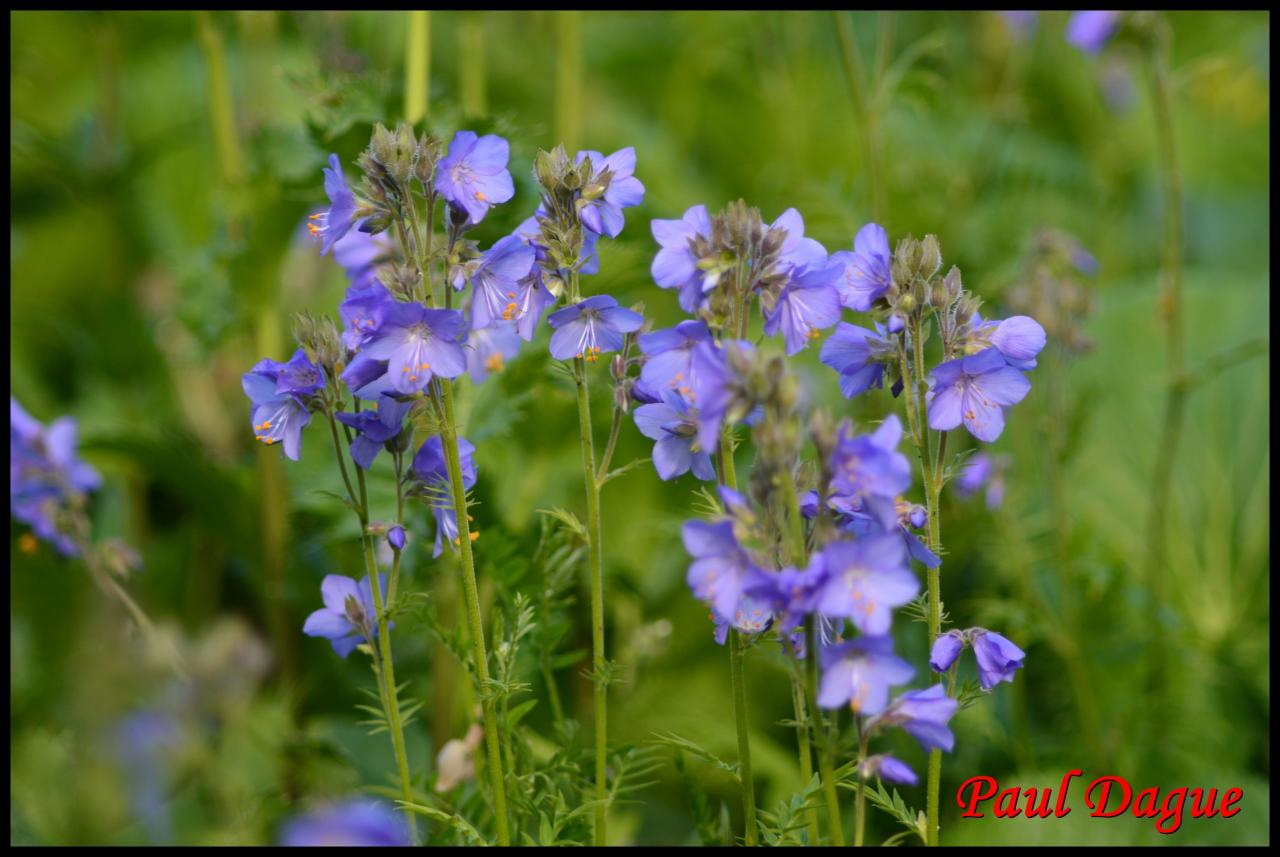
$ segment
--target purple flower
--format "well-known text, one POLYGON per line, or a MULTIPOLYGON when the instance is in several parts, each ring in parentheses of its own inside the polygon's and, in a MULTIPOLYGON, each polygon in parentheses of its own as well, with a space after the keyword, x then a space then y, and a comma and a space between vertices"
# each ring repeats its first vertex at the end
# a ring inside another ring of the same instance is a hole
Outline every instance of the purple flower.
POLYGON ((450 204, 466 213, 470 224, 475 225, 482 221, 490 207, 509 201, 514 195, 514 183, 507 167, 509 156, 509 144, 504 138, 492 134, 481 137, 470 131, 458 131, 449 144, 446 156, 439 163, 434 187, 450 204))
POLYGON ((748 581, 747 591, 750 596, 766 604, 779 621, 779 630, 784 634, 802 625, 806 616, 816 612, 821 594, 829 579, 829 569, 821 553, 811 557, 807 569, 784 568, 778 572, 768 572, 757 569, 748 581))
POLYGON ((990 443, 998 438, 1004 427, 1003 407, 1010 406, 1022 400, 1030 389, 1030 384, 1019 370, 1009 365, 999 349, 992 347, 973 355, 948 361, 935 368, 931 374, 933 386, 928 406, 928 423, 930 428, 943 431, 955 429, 962 423, 976 439, 990 443))
POLYGON ((328 253, 335 243, 348 233, 354 223, 356 205, 354 197, 346 184, 340 161, 336 154, 331 154, 329 160, 330 167, 323 169, 325 190, 331 204, 328 209, 311 215, 309 219, 308 230, 322 241, 322 255, 328 253))
POLYGON ((820 656, 823 670, 817 703, 822 708, 836 708, 847 703, 855 713, 869 716, 878 714, 887 706, 890 687, 907 683, 915 672, 910 664, 893 654, 891 637, 887 636, 866 636, 823 649, 820 656))
POLYGON ((989 690, 1000 682, 1012 682, 1016 671, 1022 667, 1025 654, 1020 648, 1001 635, 984 629, 975 629, 969 633, 978 665, 980 685, 985 690, 989 690))
POLYGON ((376 334, 388 312, 395 307, 396 303, 388 290, 375 279, 362 285, 353 285, 346 291, 345 300, 339 305, 339 312, 344 324, 343 343, 348 350, 356 351, 376 334))
POLYGON ((902 539, 893 535, 871 535, 853 542, 843 541, 832 542, 821 552, 826 570, 826 581, 816 595, 815 603, 817 611, 827 616, 848 618, 865 634, 876 636, 887 634, 891 623, 891 609, 910 602, 919 591, 919 583, 909 569, 902 539))
POLYGON ((1004 492, 1004 460, 995 458, 984 453, 977 453, 971 457, 964 468, 959 474, 956 481, 956 493, 959 498, 966 498, 973 495, 985 484, 986 488, 986 503, 989 509, 996 509, 1002 504, 1004 492))
POLYGON ((308 359, 303 349, 299 348, 288 362, 279 366, 277 378, 276 393, 280 395, 293 395, 305 398, 316 394, 325 387, 325 378, 319 368, 308 359))
POLYGON ((550 350, 553 357, 564 361, 578 356, 595 363, 600 354, 620 350, 623 344, 623 334, 638 330, 643 323, 643 317, 634 311, 620 307, 613 297, 606 295, 595 295, 558 311, 548 317, 548 322, 555 331, 551 338, 550 350))
POLYGON ((285 365, 269 359, 263 359, 242 377, 242 388, 252 403, 251 420, 256 439, 270 446, 283 441, 285 455, 296 462, 300 455, 300 440, 302 429, 310 422, 310 412, 300 395, 292 393, 282 393, 278 391, 279 380, 285 365))
POLYGON ((871 388, 882 388, 885 362, 893 356, 894 348, 885 338, 884 328, 877 323, 875 331, 841 322, 832 336, 823 344, 820 354, 820 361, 838 372, 841 391, 846 398, 851 398, 871 388))
POLYGON ((691 415, 688 404, 676 391, 666 390, 661 403, 643 405, 635 410, 634 417, 637 427, 643 435, 656 441, 652 455, 653 463, 661 479, 670 480, 692 470, 695 477, 704 480, 714 480, 716 476, 708 453, 700 448, 697 442, 695 418, 691 415))
POLYGON ((514 322, 499 322, 483 329, 473 329, 469 334, 466 348, 467 370, 474 384, 484 383, 490 373, 503 371, 507 360, 514 358, 518 354, 521 341, 514 322))
POLYGON ((700 446, 709 452, 717 448, 722 427, 734 398, 734 373, 730 370, 725 352, 730 348, 749 353, 754 350, 750 343, 737 340, 726 340, 718 347, 714 341, 699 342, 694 346, 690 364, 690 371, 693 378, 692 400, 698 404, 698 441, 700 446))
POLYGON ((768 629, 771 625, 774 617, 766 602, 760 600, 744 593, 732 618, 723 616, 713 609, 711 617, 715 624, 714 639, 719 645, 724 645, 730 628, 749 634, 759 633, 768 629))
MULTIPOLYGON (((412 473, 424 485, 436 524, 436 535, 433 557, 439 557, 443 551, 443 542, 447 541, 455 546, 461 545, 455 508, 453 504, 452 487, 441 436, 435 435, 423 443, 413 460, 412 473)), ((477 474, 474 458, 475 446, 460 435, 457 439, 463 488, 468 491, 477 482, 477 474)))
POLYGON ((580 164, 589 156, 594 171, 597 175, 606 168, 611 171, 612 177, 602 197, 588 202, 580 208, 583 226, 596 234, 615 237, 622 231, 624 224, 623 208, 636 206, 643 200, 645 189, 642 183, 634 177, 636 155, 634 147, 626 147, 606 157, 595 151, 582 151, 577 153, 575 164, 580 164))
POLYGON ((513 321, 521 316, 521 282, 530 275, 535 259, 535 250, 518 235, 510 235, 501 239, 486 252, 471 276, 474 293, 472 305, 471 325, 473 329, 485 328, 499 321, 513 321))
MULTIPOLYGON (((798 272, 826 268, 827 253, 824 247, 816 240, 804 237, 804 222, 798 211, 793 207, 782 213, 771 225, 771 229, 778 228, 785 231, 786 237, 779 252, 780 262, 798 272)), ((828 282, 835 276, 834 271, 828 282)))
POLYGON ((891 501, 886 508, 871 510, 881 512, 882 526, 887 530, 895 526, 897 518, 896 506, 891 502, 911 486, 911 467, 907 457, 897 451, 902 435, 902 425, 896 414, 890 414, 876 430, 869 434, 853 436, 851 427, 847 422, 841 425, 838 434, 838 441, 830 462, 833 474, 831 486, 838 494, 891 501))
POLYGON ((1121 13, 1117 11, 1079 11, 1074 14, 1069 21, 1066 33, 1066 40, 1080 50, 1092 54, 1098 53, 1114 33, 1121 13))
MULTIPOLYGON (((321 591, 324 607, 313 612, 305 621, 303 631, 307 636, 328 638, 335 653, 344 658, 362 642, 377 636, 378 630, 376 611, 369 579, 367 574, 358 584, 354 579, 339 575, 327 575, 322 582, 321 591)), ((385 598, 385 581, 380 580, 380 590, 385 598)))
POLYGON ((958 631, 950 631, 938 636, 935 640, 931 649, 929 663, 932 670, 936 673, 942 673, 949 669, 955 662, 963 650, 965 644, 963 634, 958 631))
POLYGON ((344 270, 353 287, 364 287, 376 281, 375 272, 377 262, 391 252, 392 244, 386 233, 371 235, 356 228, 334 243, 332 248, 333 258, 344 270))
POLYGON ((114 753, 129 784, 129 802, 134 815, 144 828, 151 844, 167 844, 171 839, 171 818, 169 794, 169 766, 172 755, 181 745, 182 734, 179 725, 171 715, 156 709, 142 709, 134 712, 117 724, 114 730, 114 753))
POLYGON ((425 390, 433 376, 453 379, 466 370, 466 356, 459 340, 467 325, 461 311, 446 309, 429 309, 418 303, 396 303, 387 310, 374 338, 363 346, 361 357, 379 361, 387 361, 385 372, 391 388, 404 396, 425 390))
POLYGON ((1036 368, 1036 357, 1046 345, 1046 333, 1040 324, 1028 316, 1014 316, 1004 320, 994 320, 986 322, 985 326, 990 330, 988 338, 992 346, 996 347, 1010 365, 1017 369, 1025 371, 1036 368))
POLYGON ((353 799, 344 802, 325 805, 289 821, 281 833, 280 846, 412 846, 409 829, 403 815, 381 801, 370 799, 353 799))
POLYGON ((888 754, 881 754, 867 757, 859 766, 859 774, 863 780, 877 777, 888 782, 911 786, 918 784, 918 777, 907 764, 888 754))
POLYGON ((875 719, 875 723, 887 725, 899 725, 919 741, 925 750, 939 749, 950 753, 954 746, 954 736, 947 724, 957 710, 959 702, 948 697, 943 685, 939 683, 927 689, 906 692, 895 699, 885 711, 875 719))
POLYGON ((886 231, 877 223, 868 223, 861 228, 855 237, 853 252, 843 251, 832 254, 830 261, 840 271, 836 284, 842 306, 860 312, 869 312, 874 302, 890 289, 891 281, 890 263, 892 257, 886 231))
POLYGON ((59 418, 46 427, 30 416, 11 395, 11 516, 29 526, 38 537, 50 543, 66 557, 80 554, 76 542, 64 529, 61 519, 66 507, 100 486, 101 479, 97 471, 77 458, 78 432, 76 421, 70 417, 59 418))
POLYGON ((366 410, 355 413, 340 412, 336 416, 341 423, 357 430, 358 436, 352 440, 350 447, 352 458, 363 469, 367 471, 385 444, 400 434, 405 416, 411 407, 411 402, 400 402, 388 394, 379 398, 376 411, 366 410))
POLYGON ((674 390, 691 403, 695 402, 693 366, 693 349, 698 343, 712 341, 711 333, 703 321, 688 320, 678 324, 675 328, 657 330, 642 334, 637 338, 637 345, 646 358, 641 371, 640 382, 648 393, 660 398, 664 391, 674 390))
POLYGON ((402 526, 397 525, 391 527, 387 533, 387 542, 396 550, 403 550, 407 541, 406 532, 402 526))
POLYGON ((685 549, 694 559, 688 570, 686 580, 695 597, 708 603, 715 614, 730 620, 737 618, 755 567, 747 553, 737 542, 732 521, 726 520, 713 523, 698 521, 686 522, 681 530, 685 549))
POLYGON ((766 335, 774 335, 781 329, 786 345, 787 355, 793 355, 804 349, 811 340, 820 337, 819 330, 835 325, 840 319, 840 297, 833 284, 834 269, 820 266, 801 272, 783 287, 772 313, 767 313, 764 328, 766 335))
POLYGON ((651 265, 651 273, 659 288, 677 288, 679 304, 686 312, 695 312, 703 300, 704 288, 704 278, 692 249, 692 242, 697 238, 709 238, 711 234, 711 223, 706 207, 702 205, 695 205, 687 210, 680 220, 654 219, 651 223, 652 234, 661 246, 651 265))

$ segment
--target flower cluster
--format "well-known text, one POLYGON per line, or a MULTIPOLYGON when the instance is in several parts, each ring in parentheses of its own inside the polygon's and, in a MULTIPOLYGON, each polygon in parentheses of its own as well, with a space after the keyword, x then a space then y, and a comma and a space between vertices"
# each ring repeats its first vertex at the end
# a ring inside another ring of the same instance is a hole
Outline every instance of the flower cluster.
POLYGON ((80 549, 71 517, 83 504, 86 495, 99 487, 102 481, 96 470, 77 457, 77 424, 72 417, 61 417, 45 427, 32 416, 11 396, 11 515, 31 528, 35 536, 49 543, 65 556, 78 556, 80 549))

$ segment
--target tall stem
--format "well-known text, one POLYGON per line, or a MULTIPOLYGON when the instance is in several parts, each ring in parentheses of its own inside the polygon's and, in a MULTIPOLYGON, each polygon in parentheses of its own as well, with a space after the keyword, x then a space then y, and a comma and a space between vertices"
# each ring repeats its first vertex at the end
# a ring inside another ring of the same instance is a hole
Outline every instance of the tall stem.
MULTIPOLYGON (((855 829, 854 846, 859 847, 864 845, 865 823, 865 796, 866 780, 860 778, 856 794, 855 805, 855 829)), ((855 714, 855 725, 858 735, 859 746, 858 757, 859 767, 865 762, 868 750, 868 737, 862 727, 861 721, 855 714)))
MULTIPOLYGON (((821 785, 828 809, 828 820, 832 844, 842 848, 845 844, 834 775, 833 752, 830 735, 823 735, 819 743, 819 761, 821 785)), ((818 679, 817 647, 813 615, 808 615, 805 622, 805 663, 807 703, 815 725, 815 735, 822 724, 822 716, 816 702, 818 679)))
MULTIPOLYGON (((734 709, 744 816, 744 839, 747 846, 758 845, 758 821, 756 812, 749 738, 749 725, 746 706, 745 679, 740 638, 736 628, 730 627, 728 634, 731 674, 731 683, 734 709)), ((737 490, 736 469, 733 457, 731 429, 726 425, 722 430, 717 459, 720 482, 733 490, 737 490)))
MULTIPOLYGON (((915 362, 916 395, 920 435, 917 447, 921 458, 923 480, 925 484, 930 549, 940 556, 940 495, 946 448, 946 432, 940 434, 936 467, 932 461, 928 428, 926 397, 928 386, 924 371, 924 358, 920 319, 916 319, 912 327, 915 362)), ((927 845, 937 846, 939 841, 938 823, 941 769, 941 750, 934 749, 930 752, 928 769, 926 803, 927 845)), ((942 602, 940 588, 940 564, 927 570, 928 602, 928 641, 931 646, 941 632, 942 602)))
POLYGON ((742 650, 742 645, 738 631, 731 627, 728 633, 732 688, 739 755, 739 766, 744 814, 744 841, 749 848, 758 845, 758 830, 749 742, 749 726, 747 718, 742 650))
POLYGON ((443 441, 458 532, 458 546, 461 554, 462 580, 478 685, 481 694, 489 777, 492 787, 495 819, 499 844, 506 846, 510 845, 505 793, 506 781, 501 758, 500 736, 494 702, 488 686, 489 676, 485 639, 476 580, 470 527, 458 445, 458 435, 454 411, 451 381, 440 379, 440 395, 443 414, 443 441))
POLYGON ((600 488, 596 470, 585 360, 578 356, 574 361, 574 375, 576 383, 583 471, 587 497, 589 574, 590 580, 596 756, 595 764, 596 794, 594 845, 606 845, 607 795, 606 769, 607 757, 607 698, 603 588, 602 536, 600 522, 600 488))
POLYGON ((405 118, 411 125, 427 117, 428 112, 430 47, 429 40, 429 11, 409 11, 408 16, 408 24, 406 37, 405 118))

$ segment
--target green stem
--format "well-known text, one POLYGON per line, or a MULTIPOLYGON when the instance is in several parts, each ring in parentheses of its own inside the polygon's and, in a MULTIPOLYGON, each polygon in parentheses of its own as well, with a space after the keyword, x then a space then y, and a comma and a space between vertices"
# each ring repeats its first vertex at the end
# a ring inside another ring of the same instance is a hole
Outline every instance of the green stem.
MULTIPOLYGON (((758 844, 758 820, 756 812, 746 702, 745 678, 740 637, 736 629, 730 626, 728 637, 730 657, 731 679, 739 760, 740 783, 744 810, 744 838, 746 846, 753 847, 758 844)), ((720 475, 720 482, 733 490, 737 490, 736 469, 733 458, 731 429, 726 424, 722 429, 720 446, 717 453, 718 470, 720 475)))
POLYGON ((425 118, 428 113, 430 43, 429 38, 430 22, 429 11, 409 11, 408 16, 405 75, 405 119, 412 125, 425 118))
MULTIPOLYGON (((866 780, 860 777, 856 794, 855 805, 855 831, 854 846, 859 847, 864 845, 865 823, 865 796, 866 780)), ((862 727, 860 719, 855 715, 855 725, 857 730, 859 743, 858 760, 860 766, 866 760, 868 749, 868 737, 862 727)))
MULTIPOLYGON (((876 155, 877 119, 873 97, 869 97, 859 52, 849 12, 833 11, 844 72, 852 93, 868 181, 868 191, 872 219, 879 222, 882 215, 882 205, 877 154, 876 155)), ((882 22, 888 12, 882 12, 882 22)))
MULTIPOLYGON (((834 775, 833 752, 829 735, 824 735, 819 744, 820 779, 828 810, 828 820, 832 844, 842 848, 845 844, 834 775)), ((823 719, 816 702, 818 679, 818 668, 816 638, 813 615, 808 615, 805 622, 806 686, 808 706, 816 726, 821 726, 823 719)))
POLYGON ((587 497, 589 570, 590 580, 596 756, 595 764, 596 794, 594 845, 606 845, 607 795, 606 769, 607 757, 607 698, 603 593, 602 544, 599 483, 597 479, 585 360, 578 356, 574 361, 574 375, 576 383, 583 471, 587 497))
POLYGON ((622 412, 620 407, 614 406, 610 432, 606 447, 599 466, 596 477, 597 485, 602 487, 608 474, 608 468, 615 449, 620 430, 622 412))
POLYGON ((736 629, 730 628, 728 636, 731 670, 731 677, 739 755, 739 770, 744 812, 744 836, 746 846, 751 847, 758 845, 758 836, 756 811, 749 742, 749 726, 747 718, 742 650, 740 637, 736 629))
MULTIPOLYGON (((809 722, 804 697, 804 690, 802 684, 792 670, 791 683, 794 715, 797 725, 797 736, 799 747, 799 758, 802 780, 806 789, 813 777, 812 754, 809 732, 809 722)), ((820 832, 817 812, 816 808, 810 807, 806 812, 807 827, 809 834, 809 845, 818 845, 820 841, 820 832)))
POLYGON ((582 51, 580 33, 581 12, 577 10, 563 10, 556 13, 557 28, 556 124, 557 137, 572 152, 578 145, 582 71, 582 51))
POLYGON ((489 676, 486 647, 476 579, 469 518, 458 445, 458 435, 454 412, 451 381, 440 379, 441 408, 444 416, 443 439, 457 525, 465 605, 472 639, 473 655, 482 704, 489 777, 492 786, 495 818, 499 845, 510 846, 510 840, 506 804, 506 781, 501 758, 500 738, 496 713, 489 687, 489 676))
POLYGON ((462 19, 459 25, 459 67, 458 71, 460 95, 464 116, 468 118, 479 118, 486 114, 485 83, 485 44, 482 11, 462 12, 462 19))

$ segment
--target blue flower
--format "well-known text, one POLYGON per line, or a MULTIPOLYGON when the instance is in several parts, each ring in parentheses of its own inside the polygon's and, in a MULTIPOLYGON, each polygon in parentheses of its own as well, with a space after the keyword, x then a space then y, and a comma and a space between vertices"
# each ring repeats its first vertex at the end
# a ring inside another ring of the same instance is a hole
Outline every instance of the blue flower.
MULTIPOLYGON (((264 358, 242 377, 243 390, 253 405, 250 416, 256 439, 268 446, 283 442, 284 454, 292 460, 299 460, 301 432, 310 421, 310 412, 301 394, 279 391, 281 374, 286 365, 264 358)), ((284 385, 287 389, 292 385, 287 380, 284 385)))
POLYGON ((954 736, 947 724, 958 708, 958 701, 948 697, 943 685, 939 683, 927 689, 906 692, 895 699, 886 710, 875 719, 874 724, 899 725, 919 741, 925 750, 939 749, 950 753, 954 746, 954 736))
POLYGON ((956 493, 959 498, 968 498, 986 485, 986 505, 991 509, 998 508, 1002 503, 1005 489, 1004 476, 1006 461, 1003 456, 991 456, 984 453, 977 453, 970 458, 956 479, 956 493))
POLYGON ((661 403, 643 405, 635 410, 634 417, 637 427, 643 435, 656 441, 653 451, 652 459, 659 476, 664 480, 671 480, 691 470, 698 479, 713 481, 716 477, 709 454, 697 444, 695 417, 691 415, 688 403, 676 392, 666 389, 661 403))
POLYGON ((877 777, 888 782, 912 786, 918 784, 918 777, 907 764, 888 754, 879 754, 868 757, 859 764, 859 774, 863 780, 877 777))
POLYGON ((337 420, 357 430, 358 435, 350 444, 352 459, 363 469, 367 470, 387 443, 399 435, 403 427, 404 418, 412 405, 410 401, 400 402, 388 394, 379 398, 376 411, 365 410, 357 413, 337 413, 337 420))
POLYGON ((548 317, 548 322, 555 331, 551 338, 550 349, 552 356, 563 361, 579 356, 590 362, 598 360, 600 354, 620 350, 623 344, 623 334, 638 330, 643 325, 643 317, 634 311, 620 307, 613 297, 606 295, 595 295, 558 311, 548 317))
POLYGON ((514 358, 519 352, 521 340, 517 332, 515 323, 501 321, 483 329, 474 329, 469 332, 466 348, 467 370, 473 382, 477 384, 483 383, 491 373, 500 373, 504 370, 506 361, 514 358))
POLYGON ((823 344, 820 354, 820 361, 838 372, 841 391, 846 398, 851 398, 871 388, 882 388, 885 364, 892 360, 895 353, 894 345, 887 341, 884 328, 877 322, 875 332, 864 328, 841 322, 832 336, 823 344))
POLYGON ((887 706, 890 687, 907 683, 915 672, 910 664, 893 654, 891 638, 887 636, 866 636, 823 649, 820 654, 823 671, 817 702, 823 708, 836 708, 847 703, 856 714, 869 715, 879 714, 887 706))
POLYGON ((327 254, 334 244, 345 236, 354 224, 356 208, 355 198, 347 186, 340 162, 336 153, 329 156, 329 167, 323 169, 325 191, 331 203, 329 209, 310 215, 308 227, 311 234, 322 240, 322 254, 327 254))
POLYGON ((929 662, 932 670, 936 673, 942 673, 949 669, 962 653, 965 643, 963 634, 958 631, 952 631, 939 635, 935 640, 931 650, 929 662))
POLYGON ((832 542, 821 552, 826 571, 826 580, 816 594, 814 601, 817 611, 827 616, 849 618, 861 632, 875 636, 888 634, 891 622, 891 608, 899 607, 911 601, 919 591, 919 583, 908 567, 906 553, 902 540, 894 535, 870 535, 853 542, 842 541, 832 542))
POLYGON ((737 542, 732 521, 724 520, 716 522, 689 521, 684 524, 682 534, 685 549, 694 559, 687 572, 686 581, 695 597, 708 603, 714 613, 728 620, 737 619, 755 568, 748 554, 737 542))
POLYGON ((403 550, 407 541, 406 532, 402 526, 397 525, 391 527, 387 533, 387 542, 394 550, 403 550))
POLYGON ((100 486, 101 478, 96 470, 78 459, 76 454, 78 430, 76 421, 70 417, 59 418, 46 427, 30 416, 11 395, 11 515, 31 527, 36 536, 50 543, 65 556, 77 556, 80 550, 62 520, 66 509, 100 486))
POLYGON ((1017 646, 1000 634, 979 628, 970 630, 969 634, 978 666, 980 684, 983 690, 989 690, 1000 682, 1012 682, 1016 671, 1022 667, 1026 654, 1017 646))
MULTIPOLYGON (((344 659, 360 644, 377 636, 378 631, 377 616, 368 575, 357 583, 353 578, 337 575, 327 575, 322 582, 321 591, 324 607, 311 613, 306 620, 303 629, 305 635, 329 639, 334 652, 344 659)), ((380 591, 385 599, 385 581, 379 580, 380 591)))
POLYGON ((651 223, 651 232, 661 247, 653 261, 650 272, 659 288, 677 288, 679 305, 687 312, 695 312, 702 302, 704 293, 704 278, 691 244, 696 238, 709 239, 711 234, 710 218, 705 205, 695 205, 687 210, 680 220, 654 219, 651 223))
MULTIPOLYGON (((417 303, 397 303, 387 309, 375 336, 364 345, 360 357, 370 360, 386 361, 385 369, 388 385, 399 394, 407 395, 425 390, 433 376, 452 379, 460 375, 466 370, 466 355, 459 341, 466 328, 465 318, 460 311, 448 309, 431 309, 417 303)), ((354 360, 344 373, 344 381, 357 364, 354 360)))
POLYGON ((1040 324, 1028 316, 1014 316, 1003 320, 993 320, 986 323, 989 330, 988 337, 991 345, 997 348, 1011 366, 1020 370, 1028 370, 1036 368, 1036 357, 1046 345, 1046 333, 1040 324))
POLYGON ((332 249, 333 259, 342 267, 352 286, 356 288, 362 288, 377 282, 376 275, 376 264, 391 254, 393 246, 387 233, 372 235, 356 228, 334 243, 332 249))
POLYGON ((830 262, 839 269, 837 287, 842 305, 857 312, 868 312, 875 301, 886 293, 891 285, 890 263, 892 256, 886 232, 879 224, 869 223, 861 228, 855 237, 853 252, 841 251, 832 254, 830 262))
POLYGON ((458 131, 449 144, 446 156, 439 163, 434 188, 453 206, 466 213, 472 225, 480 223, 492 206, 509 201, 514 195, 514 184, 507 166, 509 158, 509 143, 497 135, 478 136, 472 131, 458 131))
POLYGON ((825 269, 827 260, 827 253, 824 247, 816 240, 804 237, 804 222, 798 211, 793 207, 783 212, 771 225, 770 229, 780 229, 786 232, 786 236, 779 252, 779 259, 783 265, 797 272, 816 269, 825 269))
POLYGON ((626 147, 606 157, 597 151, 582 151, 577 153, 575 163, 579 164, 589 156, 594 171, 597 175, 607 168, 612 176, 602 197, 585 203, 580 209, 582 222, 587 229, 599 235, 617 236, 622 231, 624 224, 623 208, 636 206, 643 200, 645 189, 642 183, 634 177, 636 155, 634 147, 626 147))
POLYGON ((648 394, 659 400, 666 390, 674 390, 691 403, 695 402, 693 364, 693 349, 698 343, 712 341, 711 333, 703 321, 687 320, 672 328, 656 330, 642 334, 637 339, 637 345, 646 358, 641 370, 639 382, 648 394))
POLYGON ((386 287, 375 279, 360 285, 354 284, 346 290, 345 300, 339 305, 339 313, 344 323, 343 342, 348 351, 357 351, 377 333, 388 312, 395 307, 396 302, 386 287))
POLYGON ((521 282, 529 277, 535 261, 535 250, 518 235, 509 235, 498 241, 483 255, 479 265, 470 276, 474 291, 471 312, 472 330, 485 328, 500 321, 514 321, 522 315, 522 303, 528 302, 528 295, 521 299, 521 282))
POLYGON ((973 355, 948 361, 935 368, 930 376, 933 385, 927 408, 929 428, 942 431, 955 429, 962 423, 976 439, 986 442, 996 441, 1004 427, 1003 408, 1021 401, 1030 389, 1030 384, 1019 370, 1009 365, 999 349, 992 347, 973 355))
POLYGON ((836 494, 873 501, 869 511, 877 515, 884 529, 889 530, 897 523, 896 507, 893 501, 911 486, 911 466, 906 456, 896 451, 903 433, 901 423, 896 414, 890 414, 872 434, 854 436, 848 421, 842 424, 838 433, 838 442, 832 453, 830 465, 833 473, 831 484, 836 494))
POLYGON ((1079 11, 1072 15, 1067 27, 1066 38, 1068 42, 1083 52, 1095 54, 1102 49, 1113 34, 1119 21, 1120 11, 1079 11))
POLYGON ((362 798, 322 806, 303 815, 294 818, 285 825, 280 838, 280 846, 412 846, 409 828, 402 814, 380 801, 362 798))
POLYGON ((784 286, 772 311, 766 313, 764 332, 771 336, 782 330, 788 355, 793 355, 806 348, 810 341, 820 336, 819 330, 834 326, 840 319, 841 308, 839 295, 833 283, 834 269, 818 266, 798 273, 784 286))
MULTIPOLYGON (((424 485, 436 524, 436 535, 433 557, 439 557, 443 551, 443 544, 446 540, 455 547, 461 545, 457 519, 453 503, 452 487, 441 436, 435 435, 424 442, 414 457, 412 468, 413 475, 424 485)), ((460 435, 457 439, 460 469, 464 490, 472 489, 477 481, 477 474, 474 458, 475 446, 460 435)), ((471 535, 473 539, 477 536, 477 532, 472 530, 471 535)))

